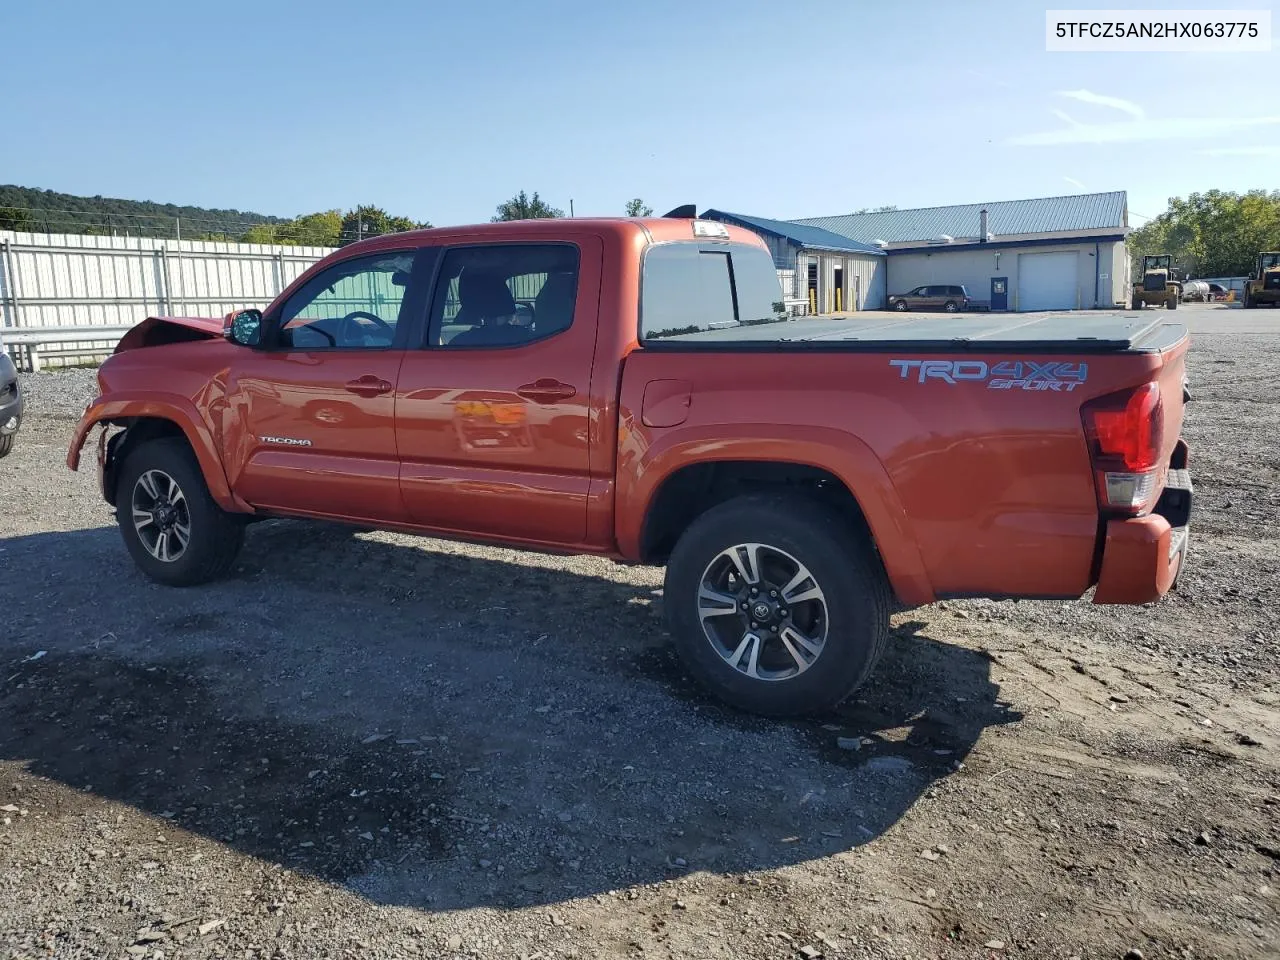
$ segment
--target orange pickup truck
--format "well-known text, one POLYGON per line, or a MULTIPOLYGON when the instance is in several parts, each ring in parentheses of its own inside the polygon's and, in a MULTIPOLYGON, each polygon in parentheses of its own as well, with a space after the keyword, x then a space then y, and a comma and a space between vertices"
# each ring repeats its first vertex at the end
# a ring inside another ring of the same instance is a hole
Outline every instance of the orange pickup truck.
POLYGON ((954 597, 1079 598, 1092 589, 1095 603, 1148 604, 1172 588, 1185 555, 1191 496, 1183 422, 1187 331, 1163 318, 1094 314, 921 319, 885 313, 838 319, 786 316, 773 259, 753 233, 697 218, 686 208, 664 218, 542 220, 407 232, 351 244, 312 266, 263 311, 245 310, 221 319, 150 318, 133 327, 99 371, 100 395, 85 409, 67 458, 72 470, 96 424, 102 493, 114 508, 126 546, 145 575, 174 586, 201 583, 228 572, 249 521, 266 517, 308 517, 542 550, 602 554, 633 563, 665 565, 664 614, 688 670, 717 696, 741 708, 775 716, 819 711, 840 701, 867 678, 886 641, 890 611, 954 597))

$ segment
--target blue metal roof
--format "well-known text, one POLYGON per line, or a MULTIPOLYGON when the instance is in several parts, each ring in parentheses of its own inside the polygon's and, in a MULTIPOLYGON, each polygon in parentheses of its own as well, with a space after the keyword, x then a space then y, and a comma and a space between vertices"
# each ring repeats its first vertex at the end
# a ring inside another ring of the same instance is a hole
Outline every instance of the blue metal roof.
POLYGON ((793 222, 781 221, 714 210, 708 210, 699 215, 701 219, 722 220, 729 221, 750 229, 767 232, 786 239, 804 248, 840 252, 850 252, 881 256, 885 255, 881 248, 840 235, 822 227, 793 222))
POLYGON ((1126 225, 1127 195, 1125 191, 1044 198, 809 218, 791 221, 793 225, 816 227, 864 244, 880 240, 890 243, 932 240, 944 235, 960 238, 977 238, 980 231, 980 211, 988 210, 988 231, 996 236, 1104 229, 1123 229, 1126 225))

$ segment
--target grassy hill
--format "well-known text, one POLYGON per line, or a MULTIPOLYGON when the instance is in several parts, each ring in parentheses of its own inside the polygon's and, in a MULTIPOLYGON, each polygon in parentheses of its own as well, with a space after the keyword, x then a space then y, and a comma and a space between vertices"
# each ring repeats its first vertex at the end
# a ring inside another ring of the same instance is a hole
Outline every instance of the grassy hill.
POLYGON ((180 220, 182 237, 193 239, 208 235, 237 237, 244 234, 253 224, 286 222, 287 218, 269 216, 249 211, 210 208, 101 197, 86 197, 12 185, 0 185, 0 228, 58 233, 113 233, 166 238, 175 237, 180 220))

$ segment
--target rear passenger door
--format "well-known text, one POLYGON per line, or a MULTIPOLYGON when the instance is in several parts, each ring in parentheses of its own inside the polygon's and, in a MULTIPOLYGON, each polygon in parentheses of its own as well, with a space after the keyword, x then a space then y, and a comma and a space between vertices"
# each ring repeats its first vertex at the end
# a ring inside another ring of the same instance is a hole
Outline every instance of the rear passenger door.
POLYGON ((414 523, 448 533, 568 546, 585 542, 590 482, 588 454, 591 386, 603 249, 599 238, 583 237, 573 243, 490 243, 447 248, 443 251, 430 303, 425 341, 405 352, 396 395, 396 438, 400 461, 400 491, 414 523))

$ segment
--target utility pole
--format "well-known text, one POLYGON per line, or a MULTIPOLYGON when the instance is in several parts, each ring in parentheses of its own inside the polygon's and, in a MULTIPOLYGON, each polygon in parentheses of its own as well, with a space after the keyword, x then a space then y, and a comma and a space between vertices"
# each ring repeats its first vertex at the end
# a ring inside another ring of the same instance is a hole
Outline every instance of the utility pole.
POLYGON ((175 217, 175 221, 176 239, 180 245, 181 239, 181 230, 180 217, 175 217))
POLYGON ((570 201, 570 218, 574 218, 574 202, 571 197, 570 201))

